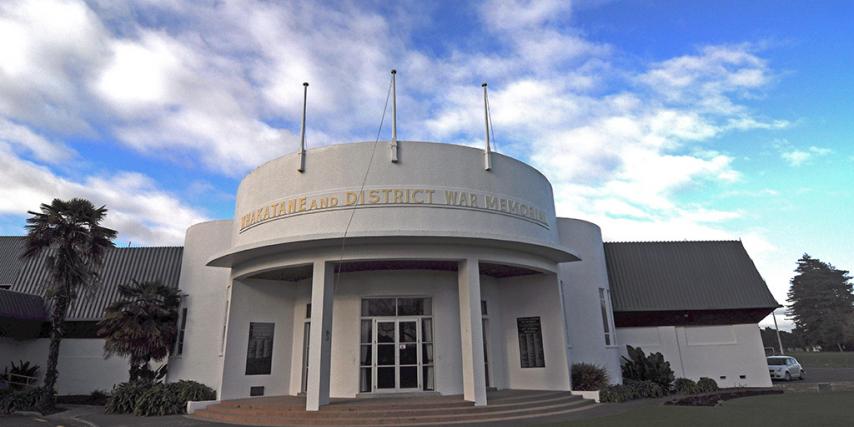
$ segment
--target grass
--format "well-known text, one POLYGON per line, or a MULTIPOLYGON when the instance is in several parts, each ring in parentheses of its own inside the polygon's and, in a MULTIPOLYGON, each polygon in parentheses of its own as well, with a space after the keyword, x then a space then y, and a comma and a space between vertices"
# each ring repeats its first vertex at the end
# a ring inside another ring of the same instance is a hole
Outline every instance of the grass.
POLYGON ((829 392, 827 393, 787 393, 782 395, 760 396, 731 400, 718 407, 695 407, 665 406, 652 402, 648 405, 629 410, 621 414, 553 425, 557 427, 630 427, 645 426, 668 427, 673 426, 708 427, 771 426, 777 427, 794 426, 854 426, 854 392, 829 392))
POLYGON ((854 352, 796 352, 786 354, 794 357, 806 368, 854 368, 854 352))

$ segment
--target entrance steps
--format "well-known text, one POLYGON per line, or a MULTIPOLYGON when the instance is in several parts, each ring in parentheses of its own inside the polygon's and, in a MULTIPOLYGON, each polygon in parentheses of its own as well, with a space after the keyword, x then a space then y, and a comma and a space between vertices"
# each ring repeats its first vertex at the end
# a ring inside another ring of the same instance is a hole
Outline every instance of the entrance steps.
POLYGON ((225 401, 196 412, 191 417, 212 421, 236 424, 266 426, 404 426, 485 423, 557 416, 594 407, 594 402, 563 391, 500 390, 488 393, 488 405, 475 407, 473 403, 462 400, 462 396, 397 397, 362 399, 335 399, 328 405, 322 406, 320 410, 312 412, 305 411, 305 401, 304 397, 283 396, 225 401))

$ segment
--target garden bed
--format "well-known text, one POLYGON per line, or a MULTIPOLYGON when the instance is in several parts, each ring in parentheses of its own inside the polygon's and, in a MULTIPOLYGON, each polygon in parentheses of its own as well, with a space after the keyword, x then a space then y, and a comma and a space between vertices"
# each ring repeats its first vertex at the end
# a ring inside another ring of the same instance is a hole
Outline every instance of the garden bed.
POLYGON ((783 390, 771 389, 724 389, 716 392, 684 396, 678 397, 665 402, 665 405, 692 406, 716 406, 723 401, 746 397, 777 394, 783 394, 783 390))

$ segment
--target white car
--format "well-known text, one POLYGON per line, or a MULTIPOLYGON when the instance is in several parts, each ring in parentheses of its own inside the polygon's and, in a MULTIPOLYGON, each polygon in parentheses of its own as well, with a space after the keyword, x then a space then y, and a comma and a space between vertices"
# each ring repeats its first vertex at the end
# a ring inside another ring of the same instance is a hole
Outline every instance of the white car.
POLYGON ((794 357, 786 356, 771 356, 767 358, 767 364, 769 369, 769 373, 772 380, 779 379, 790 381, 794 378, 797 378, 803 380, 805 376, 805 370, 794 357))

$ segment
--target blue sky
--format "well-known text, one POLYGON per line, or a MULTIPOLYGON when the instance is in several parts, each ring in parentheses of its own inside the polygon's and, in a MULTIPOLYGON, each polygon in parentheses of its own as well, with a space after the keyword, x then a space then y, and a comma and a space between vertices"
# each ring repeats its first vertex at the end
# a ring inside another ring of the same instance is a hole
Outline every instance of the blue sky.
POLYGON ((803 252, 854 270, 852 205, 854 201, 854 147, 852 143, 854 38, 850 26, 854 5, 849 2, 504 1, 476 3, 374 2, 342 3, 134 1, 50 1, 0 3, 0 233, 21 235, 26 212, 55 197, 85 196, 110 208, 109 225, 119 230, 121 244, 181 244, 186 226, 200 220, 233 216, 234 193, 241 177, 261 162, 296 149, 302 82, 309 81, 308 144, 314 146, 374 139, 387 89, 389 68, 399 69, 399 132, 402 139, 478 145, 482 137, 480 82, 489 81, 497 150, 534 164, 548 176, 554 185, 558 214, 596 221, 610 240, 742 239, 778 300, 783 303, 795 261, 803 252))

